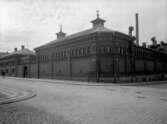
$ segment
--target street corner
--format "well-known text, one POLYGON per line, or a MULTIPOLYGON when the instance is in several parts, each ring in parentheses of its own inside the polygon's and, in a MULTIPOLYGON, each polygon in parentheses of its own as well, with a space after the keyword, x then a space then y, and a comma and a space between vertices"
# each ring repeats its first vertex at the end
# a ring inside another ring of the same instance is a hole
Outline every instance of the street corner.
POLYGON ((1 86, 0 89, 0 105, 2 105, 12 103, 21 101, 30 99, 36 96, 37 94, 30 90, 23 90, 19 89, 11 88, 5 86, 1 86))

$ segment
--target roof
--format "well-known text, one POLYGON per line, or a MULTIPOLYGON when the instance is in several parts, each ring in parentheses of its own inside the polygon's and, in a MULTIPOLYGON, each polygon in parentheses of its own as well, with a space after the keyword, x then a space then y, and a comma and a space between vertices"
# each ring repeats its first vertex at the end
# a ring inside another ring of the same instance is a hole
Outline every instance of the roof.
POLYGON ((34 55, 36 54, 32 51, 26 48, 16 51, 13 52, 8 54, 1 57, 0 58, 0 59, 9 57, 17 55, 22 55, 23 56, 30 55, 34 55))
POLYGON ((8 54, 7 52, 0 52, 0 57, 4 56, 8 54))
POLYGON ((57 42, 68 40, 82 36, 83 36, 97 32, 113 32, 111 33, 117 32, 112 30, 111 30, 105 27, 95 27, 97 28, 93 28, 82 31, 71 35, 65 37, 61 39, 57 39, 43 45, 36 48, 34 49, 36 49, 47 46, 51 45, 57 42))

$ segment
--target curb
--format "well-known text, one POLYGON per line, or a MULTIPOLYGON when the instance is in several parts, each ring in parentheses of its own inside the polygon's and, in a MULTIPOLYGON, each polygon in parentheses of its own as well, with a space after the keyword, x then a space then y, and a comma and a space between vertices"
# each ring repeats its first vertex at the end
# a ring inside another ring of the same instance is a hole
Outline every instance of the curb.
POLYGON ((11 77, 7 77, 10 79, 23 80, 34 81, 38 81, 50 83, 61 84, 74 85, 89 86, 137 86, 152 85, 163 84, 167 84, 167 81, 160 81, 144 82, 138 82, 134 83, 136 82, 130 83, 111 83, 97 82, 99 83, 95 82, 91 82, 77 81, 64 80, 48 79, 41 79, 31 78, 27 78, 11 77))
MULTIPOLYGON (((26 91, 14 89, 15 91, 14 90, 15 95, 12 94, 7 91, 3 91, 3 93, 1 93, 7 96, 7 97, 1 100, 0 101, 0 105, 8 104, 16 102, 20 102, 21 101, 30 99, 38 95, 35 94, 35 93, 29 90, 30 91, 26 90, 26 91)), ((1 90, 0 88, 0 92, 2 92, 1 90)), ((9 88, 12 89, 14 88, 9 88)))

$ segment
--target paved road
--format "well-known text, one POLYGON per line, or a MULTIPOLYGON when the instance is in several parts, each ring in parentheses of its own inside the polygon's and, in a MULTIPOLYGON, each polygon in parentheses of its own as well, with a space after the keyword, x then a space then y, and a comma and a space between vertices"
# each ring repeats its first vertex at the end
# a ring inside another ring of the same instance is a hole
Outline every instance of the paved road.
POLYGON ((76 124, 167 124, 167 88, 166 90, 167 85, 163 84, 163 88, 150 87, 118 86, 85 86, 75 85, 57 84, 55 81, 55 84, 42 81, 30 81, 25 79, 21 80, 9 79, 1 79, 0 84, 16 88, 27 90, 31 90, 37 93, 37 97, 29 100, 23 101, 20 104, 33 107, 49 113, 55 115, 61 115, 67 120, 76 124))

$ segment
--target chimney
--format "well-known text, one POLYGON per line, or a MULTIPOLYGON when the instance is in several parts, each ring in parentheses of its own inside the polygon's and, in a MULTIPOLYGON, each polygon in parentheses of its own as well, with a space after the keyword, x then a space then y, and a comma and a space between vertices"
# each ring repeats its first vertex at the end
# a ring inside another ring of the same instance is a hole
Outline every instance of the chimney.
POLYGON ((15 53, 17 50, 17 48, 14 48, 15 53))
POLYGON ((164 45, 164 41, 161 41, 160 44, 163 45, 164 45))
POLYGON ((132 33, 134 29, 134 27, 133 26, 129 26, 129 36, 132 37, 132 33))
POLYGON ((139 26, 138 17, 138 13, 135 14, 136 26, 136 44, 139 45, 139 26))
POLYGON ((154 35, 151 39, 153 47, 154 46, 158 45, 157 44, 157 41, 155 36, 154 35))
POLYGON ((148 47, 146 46, 146 42, 143 42, 142 45, 143 49, 144 48, 148 47))
POLYGON ((21 47, 22 51, 25 47, 23 44, 21 47))

